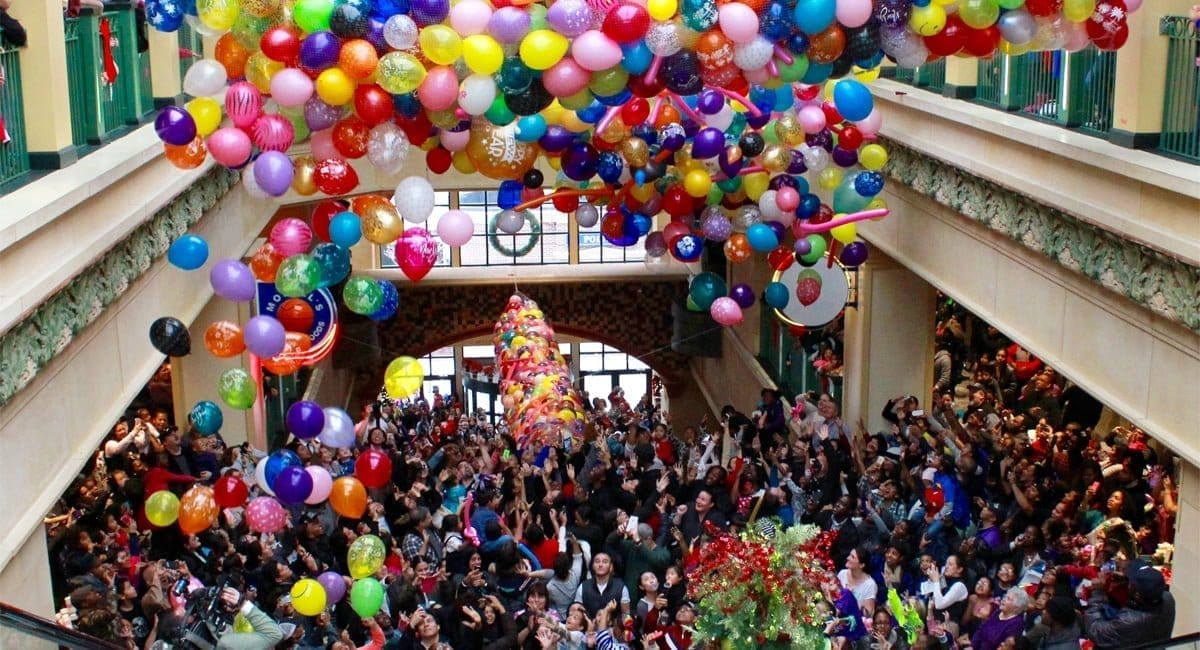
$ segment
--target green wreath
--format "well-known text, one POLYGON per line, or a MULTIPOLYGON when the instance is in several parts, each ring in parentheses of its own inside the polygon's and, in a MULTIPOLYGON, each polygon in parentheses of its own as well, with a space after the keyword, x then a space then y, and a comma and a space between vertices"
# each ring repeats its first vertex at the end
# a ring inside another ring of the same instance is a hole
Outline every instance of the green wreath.
POLYGON ((531 210, 524 210, 523 215, 531 230, 528 242, 523 246, 514 250, 504 245, 500 240, 500 235, 497 231, 498 218, 502 212, 498 212, 489 219, 487 226, 488 239, 492 248, 502 255, 515 258, 523 257, 531 252, 537 245, 540 240, 542 229, 540 223, 531 210))

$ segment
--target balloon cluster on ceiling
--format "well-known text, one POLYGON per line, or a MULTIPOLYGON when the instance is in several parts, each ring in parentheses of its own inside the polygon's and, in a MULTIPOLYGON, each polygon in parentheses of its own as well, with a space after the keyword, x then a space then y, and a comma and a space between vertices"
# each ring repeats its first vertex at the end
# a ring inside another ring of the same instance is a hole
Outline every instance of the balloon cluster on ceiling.
POLYGON ((516 293, 508 301, 503 312, 494 327, 493 342, 501 379, 500 394, 509 431, 521 449, 563 446, 568 437, 576 447, 582 443, 585 425, 582 403, 573 385, 569 365, 559 350, 554 331, 546 321, 536 302, 516 293))

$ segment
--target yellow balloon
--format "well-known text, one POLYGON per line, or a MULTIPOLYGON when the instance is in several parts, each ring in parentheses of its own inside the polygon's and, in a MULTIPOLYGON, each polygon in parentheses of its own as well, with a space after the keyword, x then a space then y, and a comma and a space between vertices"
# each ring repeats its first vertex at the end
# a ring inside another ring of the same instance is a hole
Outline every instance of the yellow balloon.
POLYGON ((852 66, 852 73, 857 80, 864 84, 872 82, 879 78, 882 70, 881 66, 878 65, 874 67, 867 69, 856 66, 852 66))
POLYGON ((237 19, 240 12, 240 4, 235 0, 198 0, 196 9, 198 17, 202 23, 213 30, 226 31, 232 27, 237 19))
POLYGON ((1018 56, 1026 53, 1030 50, 1030 46, 1027 44, 1014 44, 1006 40, 1002 39, 999 45, 998 50, 1003 54, 1014 56, 1018 56))
POLYGON ((666 21, 673 17, 678 9, 678 0, 649 0, 646 5, 648 11, 651 17, 657 21, 666 21))
POLYGON ((391 361, 385 371, 384 383, 389 395, 394 399, 406 398, 414 394, 421 388, 424 378, 423 368, 418 360, 409 356, 400 356, 391 361))
POLYGON ((452 159, 452 164, 455 170, 463 174, 472 174, 476 172, 477 168, 466 151, 458 151, 453 154, 452 159))
POLYGON ((181 501, 174 494, 167 490, 159 490, 152 494, 146 501, 144 505, 147 520, 156 527, 164 527, 169 526, 177 520, 181 501))
POLYGON ((562 166, 561 157, 557 156, 553 156, 546 159, 546 160, 550 167, 556 171, 561 171, 562 166))
POLYGON ((820 172, 818 176, 818 183, 821 188, 831 191, 834 190, 841 184, 844 174, 842 169, 837 167, 827 167, 820 172))
MULTIPOLYGON (((854 241, 857 237, 857 228, 855 223, 849 223, 832 228, 830 232, 834 239, 844 244, 848 244, 854 241)), ((846 215, 836 215, 835 219, 841 217, 846 215)))
POLYGON ((651 198, 655 193, 654 185, 646 183, 648 184, 638 185, 634 184, 629 193, 634 196, 639 201, 645 202, 651 198))
POLYGON ((221 105, 210 97, 199 97, 186 103, 185 108, 192 117, 196 125, 197 133, 204 138, 219 128, 222 117, 221 105))
POLYGON ((888 205, 885 199, 877 196, 868 204, 866 210, 888 209, 888 205))
POLYGON ((317 580, 310 578, 303 578, 293 585, 290 592, 293 608, 300 614, 304 616, 315 616, 324 611, 327 603, 327 596, 324 588, 317 580))
POLYGON ((461 37, 449 26, 439 24, 427 26, 420 30, 419 43, 422 53, 431 61, 440 65, 451 65, 459 58, 463 51, 463 43, 461 37))
POLYGON ((378 85, 391 94, 406 94, 415 91, 425 79, 426 69, 422 63, 411 54, 404 52, 392 52, 383 56, 377 65, 375 73, 378 79, 378 85))
POLYGON ((543 117, 548 125, 562 125, 563 115, 567 112, 556 98, 544 109, 540 113, 543 117))
POLYGON ((529 32, 522 40, 519 47, 519 56, 526 65, 535 70, 546 70, 558 63, 566 53, 570 45, 568 40, 562 35, 550 29, 540 29, 529 32))
POLYGON ((944 8, 940 5, 931 3, 923 7, 913 6, 909 20, 909 26, 913 31, 922 36, 931 36, 940 33, 945 27, 947 16, 944 8))
POLYGON ((467 37, 462 43, 462 56, 469 69, 478 74, 491 75, 499 70, 503 62, 504 55, 502 47, 493 37, 485 34, 476 34, 467 37))
POLYGON ((270 91, 270 82, 274 75, 284 68, 284 64, 272 60, 259 50, 250 55, 245 65, 245 77, 251 83, 261 92, 267 95, 270 91))
POLYGON ((769 175, 764 172, 756 172, 742 177, 742 189, 750 200, 757 202, 762 195, 769 187, 769 175))
POLYGON ((1085 21, 1094 13, 1096 0, 1064 0, 1062 7, 1062 14, 1068 20, 1076 23, 1085 21))
POLYGON ((321 72, 316 81, 316 92, 322 101, 332 106, 341 106, 350 102, 354 97, 355 82, 343 71, 336 67, 327 69, 321 72))
POLYGON ((859 161, 864 168, 873 171, 877 171, 881 169, 886 165, 888 158, 886 149, 880 145, 872 143, 862 147, 859 152, 859 161))
POLYGON ((711 177, 706 171, 694 169, 686 174, 684 178, 684 187, 686 192, 691 196, 697 198, 706 197, 712 185, 711 177))

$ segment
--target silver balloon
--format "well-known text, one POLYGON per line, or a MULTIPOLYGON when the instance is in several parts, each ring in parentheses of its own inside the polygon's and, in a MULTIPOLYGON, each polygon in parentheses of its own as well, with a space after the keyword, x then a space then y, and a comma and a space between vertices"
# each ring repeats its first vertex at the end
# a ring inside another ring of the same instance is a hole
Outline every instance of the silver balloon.
POLYGON ((367 145, 367 156, 370 162, 379 170, 386 175, 394 175, 399 173, 403 167, 407 157, 410 145, 408 138, 402 129, 391 122, 386 122, 376 126, 371 129, 367 145))
POLYGON ((814 174, 818 174, 823 170, 828 167, 831 162, 831 155, 824 148, 818 147, 808 147, 803 150, 803 158, 808 171, 814 174))
POLYGON ((503 211, 498 215, 496 225, 497 229, 508 234, 517 234, 525 224, 525 219, 523 215, 510 209, 503 211))
POLYGON ((746 205, 737 209, 732 220, 733 224, 733 229, 738 232, 744 232, 751 226, 762 221, 762 215, 760 210, 757 205, 746 205))
POLYGON ((655 274, 661 274, 666 272, 669 268, 671 264, 671 256, 663 255, 658 257, 650 256, 646 256, 643 261, 645 266, 650 273, 655 274))
POLYGON ((576 208, 575 215, 577 223, 580 227, 587 228, 595 226, 598 222, 600 214, 597 208, 591 204, 583 203, 576 208))
POLYGON ((1025 9, 1018 9, 1005 12, 997 22, 997 26, 1004 38, 1015 45, 1022 45, 1032 41, 1038 30, 1037 22, 1031 14, 1025 9))
POLYGON ((385 41, 392 47, 398 50, 405 50, 416 44, 419 33, 418 27, 411 17, 399 14, 391 17, 385 23, 383 32, 385 41))

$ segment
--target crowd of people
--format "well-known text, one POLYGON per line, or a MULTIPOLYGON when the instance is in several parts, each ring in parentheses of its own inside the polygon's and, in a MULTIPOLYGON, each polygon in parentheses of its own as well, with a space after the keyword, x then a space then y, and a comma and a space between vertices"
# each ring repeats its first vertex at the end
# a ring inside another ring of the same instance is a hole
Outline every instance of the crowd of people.
POLYGON ((827 631, 833 647, 873 650, 916 648, 1126 648, 1170 635, 1174 614, 1168 572, 1144 559, 1169 560, 1177 498, 1172 457, 1135 427, 1095 431, 1098 414, 1078 388, 1010 342, 993 335, 981 346, 963 344, 961 328, 945 320, 938 330, 937 382, 928 396, 899 395, 883 404, 884 431, 846 422, 829 394, 797 395, 791 409, 769 388, 753 408, 724 407, 717 418, 680 422, 683 414, 663 412, 649 395, 632 405, 621 396, 588 400, 588 444, 568 450, 519 449, 501 422, 464 410, 454 393, 410 402, 378 401, 363 406, 355 449, 329 449, 312 440, 287 445, 307 463, 322 465, 335 477, 352 473, 357 453, 371 448, 391 455, 394 469, 390 486, 371 490, 367 515, 351 521, 326 506, 292 507, 288 529, 276 535, 251 533, 238 507, 222 511, 218 524, 196 536, 150 525, 143 512, 145 497, 161 489, 183 490, 233 472, 256 492, 254 465, 262 453, 175 428, 166 409, 145 409, 118 423, 51 525, 60 541, 52 551, 66 603, 58 622, 133 648, 191 647, 209 610, 227 625, 241 612, 232 630, 209 630, 221 648, 671 648, 701 647, 690 626, 700 605, 688 599, 698 554, 716 532, 812 523, 837 534, 831 550, 838 586, 853 595, 856 615, 831 622, 827 631), (333 571, 347 576, 347 548, 365 533, 383 538, 389 554, 377 576, 387 589, 380 614, 363 620, 344 599, 317 616, 301 616, 290 603, 295 581, 333 571), (923 625, 911 630, 889 606, 888 590, 919 611, 923 625))

